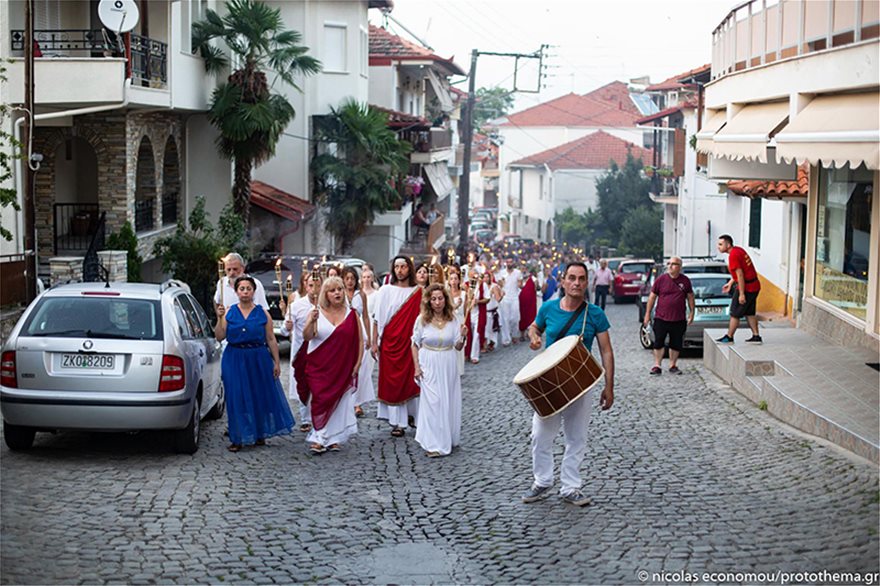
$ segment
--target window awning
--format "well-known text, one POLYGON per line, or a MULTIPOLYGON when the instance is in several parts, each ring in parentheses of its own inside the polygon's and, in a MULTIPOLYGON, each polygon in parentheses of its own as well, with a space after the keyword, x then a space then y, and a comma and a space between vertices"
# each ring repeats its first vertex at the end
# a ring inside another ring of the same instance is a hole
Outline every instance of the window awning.
POLYGON ((455 109, 449 92, 443 85, 439 77, 436 72, 429 68, 426 71, 429 82, 440 103, 441 111, 448 113, 455 109))
POLYGON ((254 180, 251 185, 250 203, 258 206, 276 215, 295 222, 303 222, 309 220, 315 215, 316 207, 305 200, 283 191, 263 182, 254 180))
POLYGON ((445 198, 454 188, 448 171, 448 167, 445 161, 422 165, 423 169, 438 199, 439 200, 445 198))
POLYGON ((880 169, 880 93, 869 93, 819 96, 812 100, 776 138, 778 158, 787 161, 795 160, 799 164, 806 162, 811 165, 831 167, 841 167, 849 163, 852 169, 864 163, 869 170, 880 169))
POLYGON ((762 163, 767 163, 767 146, 770 139, 787 120, 789 113, 789 102, 776 102, 770 103, 753 104, 745 106, 719 131, 713 136, 712 154, 717 157, 723 157, 735 160, 757 160, 762 163))
POLYGON ((702 153, 711 154, 713 146, 713 137, 721 128, 726 122, 726 110, 720 110, 709 115, 707 110, 707 119, 700 131, 696 135, 696 150, 702 153))

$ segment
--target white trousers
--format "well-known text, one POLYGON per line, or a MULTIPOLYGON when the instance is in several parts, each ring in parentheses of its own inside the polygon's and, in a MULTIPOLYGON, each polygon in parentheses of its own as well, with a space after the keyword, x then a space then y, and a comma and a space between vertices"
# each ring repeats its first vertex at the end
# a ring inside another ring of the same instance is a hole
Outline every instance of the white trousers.
POLYGON ((505 296, 502 300, 499 307, 499 317, 501 324, 501 341, 503 345, 510 345, 512 336, 519 337, 519 302, 518 298, 512 298, 505 296))
POLYGON ((562 411, 551 417, 542 420, 534 413, 533 418, 531 441, 534 479, 535 484, 542 487, 552 486, 554 481, 553 443, 562 425, 565 447, 560 474, 561 486, 560 494, 567 494, 581 488, 580 468, 585 452, 588 426, 592 410, 592 390, 575 401, 562 411))
POLYGON ((419 402, 419 397, 414 397, 405 403, 398 405, 389 405, 380 401, 378 405, 377 416, 380 419, 386 419, 394 427, 398 427, 405 430, 409 427, 407 418, 412 417, 416 421, 418 420, 419 402))
POLYGON ((500 321, 500 308, 495 308, 497 309, 493 312, 487 310, 487 321, 485 333, 486 333, 486 340, 487 344, 491 343, 497 346, 498 344, 498 333, 493 330, 494 317, 497 313, 499 316, 499 323, 500 321))

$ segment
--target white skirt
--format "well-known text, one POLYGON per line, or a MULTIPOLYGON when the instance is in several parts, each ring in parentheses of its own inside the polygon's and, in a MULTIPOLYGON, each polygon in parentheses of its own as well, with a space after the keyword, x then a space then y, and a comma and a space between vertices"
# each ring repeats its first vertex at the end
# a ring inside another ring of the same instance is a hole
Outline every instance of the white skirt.
POLYGON ((341 444, 348 440, 351 436, 357 433, 357 421, 354 411, 355 391, 348 391, 342 398, 324 428, 319 431, 312 429, 305 440, 309 443, 317 443, 325 447, 334 444, 341 444))
POLYGON ((421 390, 417 428, 415 439, 425 451, 448 455, 455 446, 459 445, 461 425, 461 382, 458 370, 458 353, 454 350, 439 351, 422 348, 419 352, 419 360, 422 371, 421 390))

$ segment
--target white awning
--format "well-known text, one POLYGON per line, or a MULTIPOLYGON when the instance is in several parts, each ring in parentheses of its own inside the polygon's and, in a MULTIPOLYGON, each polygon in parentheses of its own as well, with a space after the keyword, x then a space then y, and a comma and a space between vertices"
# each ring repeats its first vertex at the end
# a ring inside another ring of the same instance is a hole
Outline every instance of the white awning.
POLYGON ((429 181, 433 190, 437 196, 438 200, 445 198, 454 188, 449 173, 447 164, 444 160, 440 162, 432 163, 423 165, 423 170, 429 181))
POLYGON ((831 167, 841 167, 847 164, 853 169, 864 163, 869 170, 880 169, 880 93, 868 93, 816 96, 776 138, 778 159, 789 162, 793 160, 800 164, 807 162, 811 165, 831 167))
POLYGON ((706 110, 706 120, 701 129, 696 135, 696 150, 702 153, 711 154, 713 146, 713 137, 721 128, 726 122, 726 110, 715 111, 713 112, 706 110))
POLYGON ((789 113, 789 102, 782 102, 766 103, 746 105, 719 131, 714 135, 713 140, 712 154, 717 157, 724 157, 734 160, 757 160, 762 163, 767 163, 767 147, 770 139, 787 120, 789 113))
POLYGON ((429 68, 426 71, 429 82, 440 103, 441 110, 446 113, 452 112, 454 105, 448 89, 444 88, 440 79, 436 72, 429 68))

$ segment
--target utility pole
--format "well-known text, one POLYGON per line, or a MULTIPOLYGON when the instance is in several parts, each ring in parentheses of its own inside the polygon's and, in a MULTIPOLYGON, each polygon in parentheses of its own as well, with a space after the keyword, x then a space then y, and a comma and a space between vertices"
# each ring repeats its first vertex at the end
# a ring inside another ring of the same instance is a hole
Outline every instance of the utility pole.
POLYGON ((473 49, 471 57, 471 65, 469 75, 469 84, 468 97, 465 105, 464 128, 464 143, 462 169, 463 169, 458 202, 459 206, 459 256, 463 265, 467 252, 467 248, 469 221, 470 174, 473 136, 473 110, 475 98, 475 77, 479 50, 473 49))
POLYGON ((24 88, 26 116, 23 126, 22 141, 24 153, 24 173, 23 177, 24 193, 23 201, 24 211, 24 232, 23 236, 26 271, 26 296, 28 303, 36 297, 36 277, 37 273, 36 258, 34 203, 34 172, 31 167, 30 150, 34 129, 32 125, 34 118, 34 45, 35 47, 33 0, 25 0, 25 39, 24 88))
POLYGON ((470 174, 473 136, 473 112, 475 100, 475 81, 477 62, 479 55, 516 58, 514 73, 514 91, 521 91, 531 93, 539 93, 542 84, 544 63, 544 49, 550 45, 542 44, 539 50, 531 54, 513 53, 483 52, 476 49, 472 50, 467 99, 465 106, 463 121, 464 125, 463 142, 464 140, 462 175, 459 185, 460 189, 458 204, 459 220, 459 255, 463 263, 467 252, 468 244, 470 180, 470 174), (517 88, 517 75, 520 59, 538 59, 538 74, 536 87, 533 91, 517 88))

